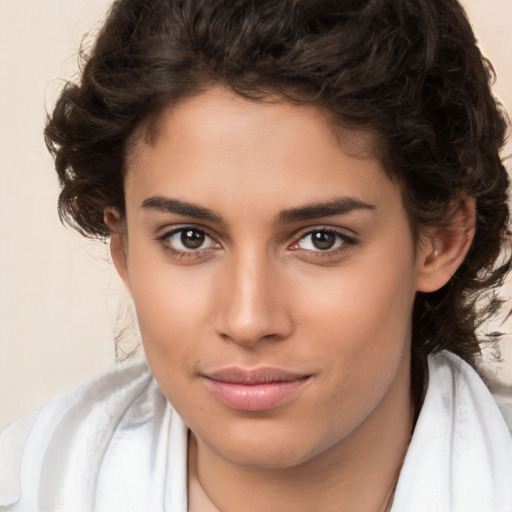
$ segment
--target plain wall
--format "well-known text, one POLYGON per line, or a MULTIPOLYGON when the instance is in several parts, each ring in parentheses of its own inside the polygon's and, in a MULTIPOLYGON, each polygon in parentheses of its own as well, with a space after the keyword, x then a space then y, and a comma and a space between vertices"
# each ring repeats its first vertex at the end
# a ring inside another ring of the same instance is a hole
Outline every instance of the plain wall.
MULTIPOLYGON (((77 72, 77 52, 84 32, 96 29, 110 2, 106 0, 0 0, 0 210, 2 241, 0 245, 0 427, 51 397, 103 371, 114 363, 114 333, 122 327, 129 303, 109 260, 108 247, 98 242, 85 241, 60 224, 56 213, 57 183, 51 160, 44 147, 42 134, 46 107, 50 110, 64 79, 72 78, 77 72)), ((512 60, 509 56, 512 39, 512 0, 464 0, 485 54, 493 61, 498 74, 496 93, 512 113, 512 60)), ((504 343, 504 352, 507 362, 494 366, 501 378, 512 384, 508 361, 512 361, 511 343, 504 343)), ((506 152, 512 153, 510 144, 506 152)))

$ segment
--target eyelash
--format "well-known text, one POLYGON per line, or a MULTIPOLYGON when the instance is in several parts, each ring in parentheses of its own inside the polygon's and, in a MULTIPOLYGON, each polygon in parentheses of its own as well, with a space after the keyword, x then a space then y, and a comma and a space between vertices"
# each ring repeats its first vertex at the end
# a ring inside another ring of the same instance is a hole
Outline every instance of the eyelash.
MULTIPOLYGON (((303 258, 314 260, 327 260, 342 256, 350 251, 357 245, 357 241, 353 238, 338 230, 330 227, 315 227, 299 234, 295 242, 287 246, 288 250, 300 252, 303 258), (336 237, 335 243, 339 247, 324 249, 304 249, 299 246, 301 242, 317 233, 332 235, 336 237)), ((157 238, 164 250, 168 252, 175 258, 181 261, 186 260, 200 260, 209 256, 211 252, 222 247, 204 228, 191 225, 183 225, 169 231, 157 238), (203 236, 205 241, 210 238, 212 245, 208 247, 193 249, 189 248, 183 249, 177 249, 171 245, 170 241, 171 237, 181 234, 182 237, 187 230, 203 236)))
POLYGON ((196 260, 205 258, 214 250, 220 248, 220 244, 203 228, 201 228, 191 225, 184 225, 167 232, 157 238, 164 250, 168 252, 175 258, 181 260, 196 260), (176 235, 183 234, 188 231, 205 236, 204 237, 206 241, 207 238, 213 241, 213 246, 204 248, 192 249, 188 248, 184 249, 177 249, 171 245, 170 238, 176 235))
POLYGON ((319 260, 317 259, 328 260, 343 256, 352 250, 357 244, 356 239, 347 235, 343 232, 330 227, 315 227, 314 229, 310 229, 300 234, 298 240, 288 247, 290 249, 294 251, 300 251, 305 258, 319 260), (334 235, 336 239, 335 243, 340 245, 334 249, 330 248, 324 250, 320 249, 315 250, 307 249, 303 249, 299 247, 300 242, 317 233, 330 235, 334 235))

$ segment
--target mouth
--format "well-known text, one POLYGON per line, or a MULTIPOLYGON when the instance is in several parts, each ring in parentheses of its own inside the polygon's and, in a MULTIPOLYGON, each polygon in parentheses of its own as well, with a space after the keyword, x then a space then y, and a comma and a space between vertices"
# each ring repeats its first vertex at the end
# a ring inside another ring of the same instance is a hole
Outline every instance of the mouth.
POLYGON ((281 369, 265 367, 248 370, 237 368, 227 368, 204 375, 204 382, 209 391, 226 406, 239 411, 265 411, 285 404, 291 401, 296 394, 310 379, 311 375, 294 373, 281 369))

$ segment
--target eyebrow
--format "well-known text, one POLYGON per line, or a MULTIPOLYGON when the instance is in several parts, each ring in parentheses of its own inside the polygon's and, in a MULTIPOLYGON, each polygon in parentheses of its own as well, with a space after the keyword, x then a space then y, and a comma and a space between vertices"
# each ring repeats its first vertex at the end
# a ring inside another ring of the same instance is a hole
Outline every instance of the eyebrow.
POLYGON ((160 196, 156 196, 145 199, 142 203, 142 208, 146 209, 159 211, 169 213, 173 213, 201 220, 206 220, 221 224, 225 224, 224 220, 221 216, 210 209, 196 204, 171 198, 168 198, 160 196))
POLYGON ((346 215, 355 210, 375 210, 375 206, 353 197, 338 197, 326 203, 322 202, 310 204, 295 208, 288 209, 280 212, 276 218, 277 223, 283 224, 297 221, 310 220, 323 217, 339 215, 346 215))
MULTIPOLYGON (((353 197, 339 197, 327 202, 321 202, 309 204, 281 211, 275 218, 276 223, 283 224, 305 220, 310 220, 323 217, 339 215, 346 215, 355 210, 375 210, 375 206, 353 197)), ((201 220, 206 220, 220 224, 227 224, 222 216, 210 209, 197 204, 172 198, 168 198, 161 196, 154 196, 144 200, 141 207, 145 209, 177 214, 201 220)))

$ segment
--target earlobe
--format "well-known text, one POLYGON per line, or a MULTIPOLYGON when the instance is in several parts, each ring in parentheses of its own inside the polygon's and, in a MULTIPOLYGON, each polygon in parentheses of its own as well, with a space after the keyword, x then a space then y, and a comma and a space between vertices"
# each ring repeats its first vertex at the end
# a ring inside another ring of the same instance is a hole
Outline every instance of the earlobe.
POLYGON ((436 291, 445 285, 451 278, 463 261, 471 245, 475 232, 476 210, 476 200, 471 197, 464 197, 449 216, 443 225, 424 235, 420 244, 417 261, 418 265, 416 290, 426 293, 436 291))
POLYGON ((110 250, 112 259, 115 267, 118 273, 125 285, 129 293, 130 290, 128 280, 127 257, 125 243, 125 227, 119 211, 114 208, 107 208, 104 213, 104 220, 110 231, 110 250))

